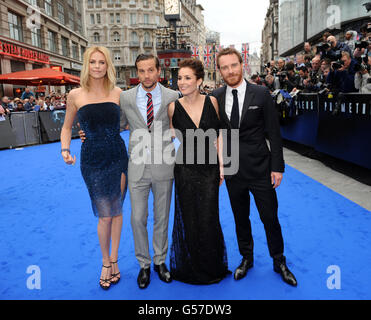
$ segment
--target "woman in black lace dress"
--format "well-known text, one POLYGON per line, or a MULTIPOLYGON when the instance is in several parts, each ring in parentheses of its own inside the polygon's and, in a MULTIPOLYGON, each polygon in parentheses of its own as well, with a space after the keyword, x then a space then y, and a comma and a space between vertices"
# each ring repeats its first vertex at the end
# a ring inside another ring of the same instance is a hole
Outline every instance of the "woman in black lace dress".
POLYGON ((200 60, 188 59, 182 62, 179 70, 178 85, 184 97, 169 105, 169 114, 170 122, 175 134, 181 142, 177 155, 177 160, 174 171, 175 181, 175 213, 170 262, 172 276, 176 280, 192 284, 210 284, 219 282, 229 273, 224 239, 219 219, 219 188, 224 179, 223 172, 219 133, 220 125, 217 100, 212 97, 201 95, 198 88, 202 83, 204 76, 204 69, 200 60))

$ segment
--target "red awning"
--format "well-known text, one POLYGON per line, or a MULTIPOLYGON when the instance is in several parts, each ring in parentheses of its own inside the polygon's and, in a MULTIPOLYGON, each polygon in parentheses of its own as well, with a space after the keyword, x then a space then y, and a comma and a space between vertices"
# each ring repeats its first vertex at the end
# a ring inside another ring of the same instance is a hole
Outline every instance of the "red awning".
POLYGON ((0 83, 12 84, 19 85, 30 85, 37 86, 44 85, 61 86, 69 84, 72 85, 80 85, 80 78, 76 76, 72 75, 49 68, 43 68, 41 69, 37 69, 17 72, 0 75, 0 83))

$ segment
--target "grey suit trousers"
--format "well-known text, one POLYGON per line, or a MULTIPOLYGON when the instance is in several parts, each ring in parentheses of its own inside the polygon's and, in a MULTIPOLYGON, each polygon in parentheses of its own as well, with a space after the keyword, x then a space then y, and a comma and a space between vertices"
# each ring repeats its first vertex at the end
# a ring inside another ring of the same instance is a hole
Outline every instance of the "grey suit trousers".
POLYGON ((131 221, 135 245, 135 254, 141 268, 148 268, 151 264, 151 258, 149 250, 148 233, 147 228, 149 194, 151 190, 153 194, 153 218, 154 222, 153 227, 153 247, 154 255, 153 260, 154 264, 159 265, 165 262, 168 250, 168 233, 169 215, 172 191, 173 184, 173 180, 157 181, 152 177, 150 165, 146 165, 143 176, 139 181, 135 182, 129 179, 128 183, 132 207, 131 221))

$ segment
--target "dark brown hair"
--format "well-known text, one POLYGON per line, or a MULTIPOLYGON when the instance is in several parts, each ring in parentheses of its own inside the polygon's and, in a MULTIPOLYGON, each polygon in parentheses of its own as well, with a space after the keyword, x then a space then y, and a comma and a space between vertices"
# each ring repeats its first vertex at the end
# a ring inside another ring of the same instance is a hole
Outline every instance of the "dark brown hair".
POLYGON ((204 67, 201 61, 196 59, 194 59, 188 58, 190 59, 186 59, 180 62, 179 67, 179 69, 184 68, 189 68, 193 70, 196 76, 197 80, 201 79, 204 80, 205 74, 204 67))
POLYGON ((159 70, 160 68, 160 63, 158 57, 151 54, 140 54, 137 58, 135 64, 136 69, 138 70, 138 63, 142 61, 151 60, 149 59, 154 59, 156 64, 156 69, 159 70))
POLYGON ((243 60, 241 55, 240 52, 233 48, 224 48, 218 53, 217 60, 217 65, 219 69, 220 67, 220 65, 219 60, 220 62, 220 57, 227 55, 233 55, 233 54, 237 56, 238 58, 240 63, 242 64, 243 60))

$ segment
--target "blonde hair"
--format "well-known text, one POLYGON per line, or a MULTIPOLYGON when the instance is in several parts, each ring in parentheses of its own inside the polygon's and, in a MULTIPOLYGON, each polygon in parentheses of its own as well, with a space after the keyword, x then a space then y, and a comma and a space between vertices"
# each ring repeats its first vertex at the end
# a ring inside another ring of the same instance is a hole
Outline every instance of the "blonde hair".
POLYGON ((102 53, 104 55, 107 65, 107 72, 105 76, 104 83, 104 88, 108 93, 113 90, 116 84, 116 75, 115 68, 112 61, 111 55, 109 51, 106 47, 100 46, 94 46, 87 49, 84 54, 82 72, 81 70, 80 84, 83 89, 89 91, 90 87, 89 65, 91 56, 93 53, 98 52, 102 53))

